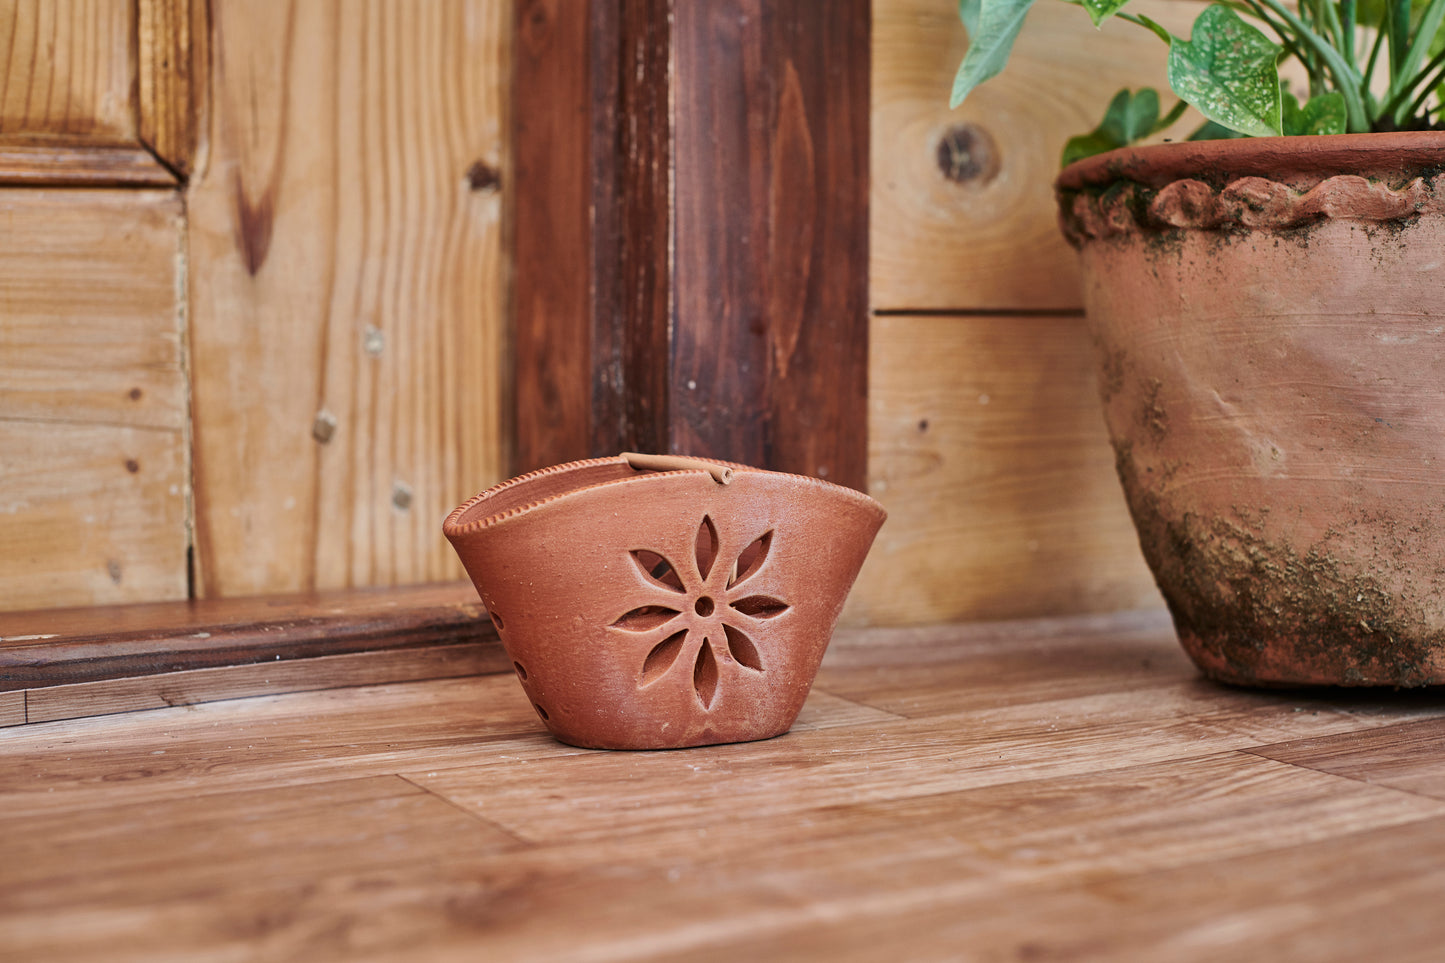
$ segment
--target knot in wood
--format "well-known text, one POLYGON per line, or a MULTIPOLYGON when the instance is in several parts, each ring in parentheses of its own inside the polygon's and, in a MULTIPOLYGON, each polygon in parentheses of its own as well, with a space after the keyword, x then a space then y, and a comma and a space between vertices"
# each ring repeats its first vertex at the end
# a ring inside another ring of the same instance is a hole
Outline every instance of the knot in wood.
POLYGON ((952 126, 945 131, 937 146, 936 155, 937 164, 944 177, 955 183, 982 186, 992 181, 999 173, 998 150, 991 136, 983 129, 971 123, 965 123, 952 126))

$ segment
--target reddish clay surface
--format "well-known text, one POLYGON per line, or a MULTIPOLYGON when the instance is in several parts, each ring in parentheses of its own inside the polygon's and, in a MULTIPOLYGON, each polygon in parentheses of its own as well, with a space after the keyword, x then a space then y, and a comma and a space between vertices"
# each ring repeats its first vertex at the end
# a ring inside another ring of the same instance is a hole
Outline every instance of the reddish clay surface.
POLYGON ((760 739, 782 734, 793 724, 810 688, 849 589, 885 516, 882 507, 862 493, 814 479, 731 465, 731 474, 701 470, 639 471, 621 457, 571 463, 520 477, 482 493, 452 513, 444 527, 499 631, 523 687, 548 729, 561 741, 588 748, 661 749, 760 739))
POLYGON ((1445 265, 1445 181, 1436 176, 1445 159, 1445 135, 1431 134, 1392 163, 1379 150, 1406 136, 1360 137, 1368 178, 1338 167, 1355 138, 1311 138, 1300 164, 1266 172, 1264 160, 1289 161, 1279 142, 1234 141, 1117 153, 1065 171, 1059 183, 1064 229, 1079 246, 1086 277, 1085 300, 1100 366, 1100 388, 1119 473, 1145 551, 1187 651, 1210 677, 1245 684, 1427 685, 1445 682, 1445 265), (1180 162, 1197 154, 1209 161, 1203 172, 1180 162), (1227 157, 1233 144, 1252 152, 1242 160, 1227 157), (1109 180, 1109 171, 1127 171, 1131 180, 1109 180))

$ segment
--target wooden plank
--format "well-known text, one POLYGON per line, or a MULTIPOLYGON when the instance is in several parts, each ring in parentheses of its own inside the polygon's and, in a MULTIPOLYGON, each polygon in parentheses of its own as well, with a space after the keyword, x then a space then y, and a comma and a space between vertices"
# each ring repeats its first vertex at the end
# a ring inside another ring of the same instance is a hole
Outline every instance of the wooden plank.
POLYGON ((206 0, 136 0, 139 104, 139 140, 183 180, 191 175, 201 126, 209 65, 209 26, 206 0))
POLYGON ((3 0, 0 4, 0 49, 9 53, 0 66, 0 185, 173 186, 189 172, 196 145, 199 106, 204 100, 204 70, 208 57, 203 0, 3 0))
MULTIPOLYGON (((511 237, 514 327, 513 362, 513 474, 582 457, 591 453, 592 375, 590 285, 594 271, 589 254, 591 233, 593 137, 590 104, 592 14, 585 15, 581 5, 549 0, 516 0, 511 103, 509 212, 513 226, 511 237)), ((606 220, 607 206, 597 212, 606 220)))
POLYGON ((275 664, 352 653, 396 652, 467 643, 495 646, 496 634, 468 582, 397 589, 329 592, 306 595, 22 612, 0 616, 0 690, 110 682, 143 690, 184 684, 172 675, 193 670, 253 665, 291 672, 312 670, 275 664))
POLYGON ((518 5, 518 72, 514 90, 516 168, 517 470, 626 449, 683 451, 820 476, 861 488, 865 472, 867 185, 869 23, 867 0, 822 6, 795 0, 674 5, 652 0, 583 6, 524 0, 518 5))
POLYGON ((138 144, 92 145, 76 146, 51 143, 32 145, 0 142, 0 186, 10 185, 25 187, 49 186, 114 187, 175 187, 176 176, 163 165, 144 147, 138 144))
MULTIPOLYGON (((949 86, 968 42, 953 5, 925 0, 876 0, 874 34, 874 117, 870 279, 873 308, 885 310, 975 310, 1080 308, 1081 299, 1077 261, 1057 230, 1051 185, 1066 138, 1095 128, 1111 96, 1122 87, 1152 86, 1163 92, 1164 110, 1171 106, 1158 39, 1133 25, 1115 20, 1094 32, 1081 11, 1065 4, 1041 4, 1031 12, 1005 74, 975 91, 957 112, 948 108, 949 86)), ((1130 10, 1152 17, 1180 36, 1189 36, 1189 25, 1204 5, 1182 0, 1137 0, 1130 10)))
POLYGON ((0 332, 0 420, 85 426, 110 425, 179 432, 186 423, 186 394, 177 290, 183 211, 179 198, 171 192, 0 190, 0 294, 5 310, 0 332))
POLYGON ((23 725, 26 721, 26 701, 24 692, 5 692, 0 694, 0 727, 23 725))
MULTIPOLYGON (((858 806, 818 809, 801 821, 769 820, 744 812, 721 812, 691 831, 545 847, 509 846, 483 823, 468 827, 460 813, 444 818, 434 798, 410 796, 384 779, 355 780, 309 788, 242 793, 34 820, 17 856, 55 839, 48 859, 26 859, 14 885, 19 926, 4 927, 52 959, 98 946, 96 930, 131 953, 216 953, 259 939, 278 954, 304 940, 312 956, 412 953, 445 960, 484 951, 506 959, 716 958, 741 943, 737 958, 834 958, 833 924, 865 930, 889 918, 952 907, 987 932, 969 909, 1037 895, 1056 896, 1063 885, 1098 888, 1127 873, 1195 870, 1223 858, 1282 853, 1372 827, 1423 828, 1435 804, 1233 754, 1184 766, 1140 767, 1126 777, 1094 776, 921 800, 897 808, 858 806), (283 913, 273 925, 238 932, 237 920, 267 917, 323 872, 333 884, 307 898, 306 926, 283 913), (162 825, 171 872, 157 873, 157 857, 138 853, 129 836, 162 825), (263 838, 221 870, 214 857, 239 823, 263 838), (1179 831, 1180 822, 1218 830, 1219 846, 1179 831), (95 850, 89 872, 75 872, 86 846, 95 850), (457 834, 454 852, 439 851, 444 830, 457 834)), ((935 958, 945 946, 920 929, 912 958, 935 958)), ((1160 899, 1164 913, 1185 914, 1191 908, 1160 899)))
POLYGON ((966 948, 970 959, 1076 959, 1212 961, 1221 959, 1346 961, 1364 959, 1427 961, 1438 957, 1441 929, 1434 910, 1445 875, 1445 820, 1436 818, 1334 837, 1288 849, 1270 848, 1260 852, 1154 872, 1116 876, 1103 871, 1091 879, 1054 886, 1006 887, 976 898, 977 880, 958 896, 944 888, 891 898, 886 895, 842 901, 809 915, 798 913, 788 928, 761 928, 689 953, 688 959, 791 958, 799 955, 834 960, 873 959, 864 949, 885 945, 905 959, 948 958, 966 948))
POLYGON ((1083 617, 927 626, 888 632, 887 653, 876 652, 876 636, 869 630, 840 630, 831 644, 816 684, 832 693, 910 718, 981 709, 1007 704, 1124 691, 1168 683, 1187 684, 1199 674, 1179 646, 1167 614, 1159 609, 1083 617))
POLYGON ((870 405, 870 490, 891 512, 853 591, 844 618, 852 624, 904 624, 1005 618, 1150 607, 1161 603, 1143 560, 1115 473, 1095 387, 1091 348, 1081 318, 1049 316, 889 316, 874 318, 870 405))
MULTIPOLYGON (((1438 719, 1427 719, 1389 727, 1379 732, 1359 732, 1324 738, 1312 738, 1251 750, 1261 756, 1373 784, 1392 787, 1445 800, 1445 770, 1438 761, 1445 746, 1445 723, 1438 719)), ((1438 705, 1438 695, 1431 693, 1413 697, 1403 693, 1401 699, 1431 706, 1438 705)))
MULTIPOLYGON (((321 690, 32 724, 8 733, 0 747, 0 812, 8 816, 92 808, 98 791, 113 805, 165 800, 180 794, 201 794, 395 773, 417 768, 426 772, 494 765, 503 767, 589 753, 557 742, 548 735, 513 675, 491 675, 321 690), (69 747, 64 767, 50 766, 47 755, 59 743, 69 747), (128 779, 121 774, 129 766, 145 770, 128 779)), ((821 693, 802 711, 802 732, 823 733, 874 725, 889 716, 821 693)))
MULTIPOLYGON (((1402 733, 1412 720, 1441 717, 1438 700, 1381 691, 1334 699, 1177 681, 1178 666, 1159 666, 1160 686, 1138 688, 1115 662, 1135 664, 1139 652, 1124 645, 1097 658, 1121 686, 1092 696, 1051 698, 1008 671, 972 710, 947 711, 964 675, 944 670, 955 662, 983 677, 1007 646, 1043 642, 1034 657, 1087 664, 1110 620, 1092 618, 973 628, 848 633, 830 659, 865 701, 889 702, 916 660, 934 667, 911 680, 939 713, 899 720, 817 687, 810 727, 767 742, 662 753, 596 753, 564 748, 542 734, 518 685, 506 675, 303 693, 11 728, 0 742, 0 936, 12 954, 58 960, 253 957, 327 959, 876 959, 880 945, 899 958, 1332 959, 1432 959, 1442 935, 1435 914, 1445 861, 1445 800, 1261 757, 1250 750, 1335 732, 1402 733)), ((1144 643, 1160 629, 1139 616, 1117 620, 1122 637, 1144 643)), ((1417 741, 1421 757, 1440 748, 1417 741)))
POLYGON ((183 207, 173 192, 74 191, 0 191, 0 470, 0 540, 7 548, 0 560, 0 610, 185 597, 187 586, 187 496, 189 469, 185 438, 186 388, 182 365, 181 308, 177 298, 183 207))
POLYGON ((508 25, 506 5, 476 0, 451 0, 417 6, 392 0, 345 8, 284 0, 228 1, 212 4, 215 41, 210 161, 189 195, 199 587, 206 596, 427 581, 461 576, 460 566, 439 532, 439 521, 454 505, 502 477, 504 378, 499 180, 508 25))
POLYGON ((25 139, 82 141, 102 145, 133 141, 137 123, 131 90, 136 68, 131 40, 135 25, 134 0, 0 0, 0 48, 8 54, 0 63, 0 142, 25 139))
MULTIPOLYGON (((541 885, 531 892, 545 907, 488 933, 488 946, 500 954, 568 955, 567 935, 548 931, 548 920, 564 918, 587 935, 597 958, 696 959, 876 959, 878 946, 899 947, 904 959, 956 959, 975 933, 994 935, 990 922, 1001 911, 1011 920, 1006 932, 1022 943, 1037 930, 1029 921, 1035 898, 1099 891, 1121 878, 1138 890, 1157 872, 1216 880, 1212 867, 1226 860, 1290 858, 1297 847, 1327 846, 1366 828, 1384 827, 1401 838, 1439 830, 1439 806, 1398 793, 1370 789, 1283 766, 1257 768, 1240 754, 878 804, 829 806, 784 821, 733 808, 691 829, 549 846, 515 858, 524 865, 568 873, 574 891, 544 896, 541 885), (588 880, 586 866, 609 865, 627 871, 604 881, 588 880), (836 939, 838 927, 854 932, 853 938, 836 939), (1206 838, 1180 827, 1206 827, 1206 838), (916 916, 929 925, 907 925, 916 916), (889 934, 888 923, 905 921, 889 934)), ((1166 923, 1220 902, 1198 892, 1181 901, 1161 889, 1152 923, 1166 923)), ((1073 927, 1106 935, 1103 923, 1073 919, 1073 927)), ((1110 958, 1101 939, 1092 955, 1110 958)), ((1270 906, 1269 895, 1256 891, 1260 906, 1270 906)), ((1090 955, 1076 950, 1057 958, 1083 958, 1090 955)), ((1109 906, 1114 922, 1127 910, 1109 906)))
POLYGON ((1072 698, 1017 703, 883 724, 792 733, 766 743, 701 748, 682 754, 596 754, 538 759, 521 768, 505 763, 403 771, 403 775, 531 841, 541 843, 634 833, 649 834, 707 824, 709 814, 721 810, 792 819, 815 807, 918 797, 1023 781, 1070 776, 1118 767, 1187 759, 1284 740, 1278 734, 1323 735, 1389 724, 1394 718, 1342 712, 1323 702, 1273 694, 1233 692, 1194 682, 1072 698))
MULTIPOLYGON (((10 955, 32 959, 117 958, 204 956, 222 947, 269 956, 296 940, 331 942, 319 933, 302 936, 286 906, 333 905, 333 896, 322 895, 339 883, 356 894, 398 873, 410 875, 447 860, 495 861, 518 845, 504 833, 393 776, 211 795, 199 800, 184 796, 138 806, 115 806, 36 819, 28 824, 38 835, 10 835, 0 846, 8 867, 0 886, 0 926, 10 955)), ((364 943, 366 910, 350 922, 364 943)))
POLYGON ((675 6, 676 311, 678 315, 671 386, 673 448, 828 479, 860 489, 865 485, 868 374, 867 267, 870 2, 849 0, 821 5, 804 0, 723 0, 675 6))
POLYGON ((492 641, 296 658, 264 664, 240 665, 28 689, 26 703, 26 722, 45 722, 293 692, 458 677, 511 671, 511 663, 498 643, 492 641))
POLYGON ((397 773, 419 758, 438 768, 502 762, 525 752, 528 758, 582 753, 551 740, 513 675, 494 675, 321 690, 32 724, 7 730, 0 745, 6 765, 0 772, 0 811, 6 818, 94 808, 96 792, 105 793, 111 805, 143 804, 177 797, 282 786, 397 773), (67 749, 65 766, 52 766, 50 753, 63 744, 67 749))

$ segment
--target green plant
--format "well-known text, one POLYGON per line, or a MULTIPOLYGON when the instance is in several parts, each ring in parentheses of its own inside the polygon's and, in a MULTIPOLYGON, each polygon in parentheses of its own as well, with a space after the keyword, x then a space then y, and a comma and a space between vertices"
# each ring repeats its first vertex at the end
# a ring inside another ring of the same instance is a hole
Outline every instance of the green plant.
MULTIPOLYGON (((1194 21, 1189 40, 1178 38, 1149 17, 1124 11, 1128 0, 1063 0, 1085 8, 1096 28, 1113 17, 1143 27, 1167 44, 1167 77, 1180 102, 1161 118, 1159 95, 1152 89, 1116 93, 1097 129, 1067 142, 1063 163, 1139 141, 1176 122, 1190 104, 1208 120, 1190 139, 1442 128, 1441 115, 1445 108, 1445 0, 1297 0, 1228 0, 1208 6, 1194 21), (1308 92, 1302 104, 1279 76, 1280 64, 1297 60, 1308 77, 1308 92)), ((955 78, 951 103, 956 107, 975 87, 1002 71, 1034 0, 959 0, 958 11, 971 42, 955 78)))

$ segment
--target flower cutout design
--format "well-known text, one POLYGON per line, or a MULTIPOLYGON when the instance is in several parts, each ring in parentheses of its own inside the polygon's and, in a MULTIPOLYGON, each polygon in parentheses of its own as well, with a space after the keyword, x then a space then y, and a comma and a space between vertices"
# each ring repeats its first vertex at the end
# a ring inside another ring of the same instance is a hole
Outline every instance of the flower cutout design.
POLYGON ((770 529, 749 543, 729 565, 718 565, 719 537, 715 523, 705 514, 695 535, 693 564, 677 565, 657 551, 632 550, 629 557, 655 592, 655 601, 629 610, 611 624, 613 628, 634 633, 652 633, 662 638, 651 648, 641 668, 640 687, 646 689, 681 665, 692 664, 692 686, 704 710, 710 708, 717 694, 720 676, 719 662, 733 662, 748 671, 762 673, 765 669, 758 649, 749 634, 759 622, 779 617, 791 607, 785 602, 767 595, 749 594, 747 582, 765 566, 771 549, 773 533, 770 529))

